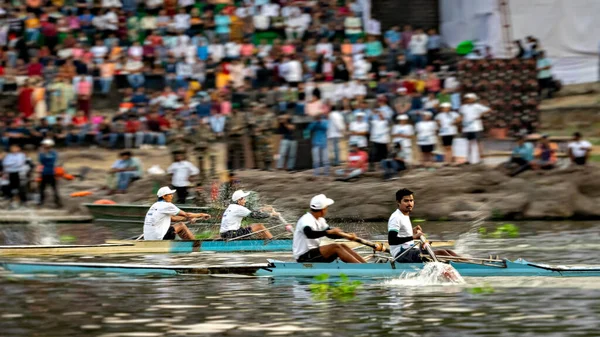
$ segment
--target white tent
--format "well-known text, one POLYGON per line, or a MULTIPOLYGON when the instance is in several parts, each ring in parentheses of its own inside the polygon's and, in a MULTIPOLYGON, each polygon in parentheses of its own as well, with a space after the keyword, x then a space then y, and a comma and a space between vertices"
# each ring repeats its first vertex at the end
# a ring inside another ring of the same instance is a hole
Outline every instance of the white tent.
MULTIPOLYGON (((596 14, 600 12, 600 0, 505 0, 509 5, 507 19, 511 26, 512 39, 521 39, 529 35, 535 36, 540 42, 540 47, 546 51, 553 64, 552 72, 554 76, 562 80, 564 84, 594 82, 598 80, 599 68, 599 59, 600 21, 596 19, 596 14)), ((440 0, 441 33, 446 43, 453 47, 463 40, 476 40, 479 44, 491 46, 493 53, 499 57, 506 57, 502 26, 502 13, 500 9, 500 0, 440 0)))

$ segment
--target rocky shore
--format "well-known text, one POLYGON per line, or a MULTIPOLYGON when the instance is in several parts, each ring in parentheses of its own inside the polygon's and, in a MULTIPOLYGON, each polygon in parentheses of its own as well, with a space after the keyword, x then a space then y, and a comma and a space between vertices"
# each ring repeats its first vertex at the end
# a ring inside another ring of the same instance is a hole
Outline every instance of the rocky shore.
POLYGON ((298 216, 307 210, 310 198, 315 194, 324 193, 335 200, 335 205, 331 207, 329 217, 333 219, 377 221, 386 220, 395 209, 394 196, 396 190, 405 187, 415 191, 416 206, 413 216, 430 220, 464 220, 483 219, 516 220, 600 219, 600 170, 596 167, 577 167, 545 172, 526 172, 515 178, 510 178, 500 170, 482 166, 440 168, 434 171, 410 171, 397 180, 384 182, 378 177, 366 177, 356 182, 345 183, 320 179, 315 181, 310 180, 311 176, 308 172, 295 174, 251 171, 240 172, 239 176, 245 187, 260 193, 261 201, 272 204, 290 216, 298 216))
MULTIPOLYGON (((345 183, 322 178, 313 181, 310 171, 291 174, 284 172, 271 172, 251 170, 237 172, 243 188, 258 192, 261 203, 274 205, 288 219, 295 219, 307 210, 310 197, 323 192, 336 201, 329 214, 329 219, 376 221, 386 220, 395 209, 394 194, 397 189, 405 187, 415 191, 416 205, 413 217, 431 220, 458 220, 463 221, 477 219, 524 220, 600 219, 600 168, 596 166, 577 167, 541 172, 526 172, 512 179, 499 169, 477 165, 462 167, 444 167, 433 171, 411 170, 395 181, 382 181, 379 174, 362 178, 358 181, 345 183)), ((170 182, 167 176, 146 176, 131 185, 127 194, 108 195, 106 190, 101 189, 106 180, 106 173, 117 153, 99 149, 95 151, 69 151, 60 155, 69 173, 77 175, 83 166, 89 169, 84 180, 60 181, 60 189, 67 215, 87 214, 87 210, 81 205, 101 199, 109 199, 119 203, 149 204, 154 201, 153 190, 170 182), (92 191, 92 196, 73 198, 70 194, 77 191, 92 191)), ((143 161, 145 169, 153 165, 160 165, 164 170, 170 162, 170 157, 165 149, 148 151, 136 151, 136 155, 143 161)), ((53 208, 51 191, 47 190, 48 208, 53 208)))

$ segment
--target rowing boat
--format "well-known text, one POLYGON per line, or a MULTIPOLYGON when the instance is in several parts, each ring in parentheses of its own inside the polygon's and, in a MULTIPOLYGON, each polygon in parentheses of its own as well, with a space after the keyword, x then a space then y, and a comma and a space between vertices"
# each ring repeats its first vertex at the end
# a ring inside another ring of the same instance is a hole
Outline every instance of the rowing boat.
MULTIPOLYGON (((128 223, 142 224, 150 205, 124 204, 112 204, 114 205, 98 204, 84 203, 83 205, 85 206, 94 219, 95 222, 128 223)), ((220 215, 222 214, 222 210, 216 208, 206 207, 197 207, 193 206, 177 205, 182 211, 196 213, 209 213, 212 217, 210 221, 215 222, 220 221, 220 215)))
MULTIPOLYGON (((292 239, 287 239, 273 240, 194 240, 190 241, 180 240, 160 240, 156 241, 148 240, 133 241, 129 240, 107 240, 105 244, 89 245, 14 245, 0 246, 0 256, 28 256, 51 255, 82 255, 122 254, 127 253, 133 254, 156 253, 187 253, 204 251, 219 252, 279 252, 292 250, 292 239)), ((451 246, 453 241, 432 242, 434 247, 451 246)), ((343 240, 336 240, 336 242, 342 242, 356 249, 360 244, 343 240)), ((324 244, 332 243, 325 239, 324 244)))
MULTIPOLYGON (((408 263, 404 264, 383 263, 347 264, 342 262, 326 263, 305 263, 285 262, 269 260, 267 264, 253 264, 234 266, 172 265, 152 265, 130 264, 100 263, 42 262, 0 261, 0 267, 17 274, 30 274, 43 273, 47 274, 108 273, 114 273, 132 275, 168 275, 191 274, 214 275, 242 275, 260 277, 312 277, 325 274, 332 276, 365 277, 397 277, 417 273, 423 269, 425 263, 408 263)), ((477 263, 469 262, 449 262, 463 277, 503 277, 512 276, 525 277, 538 276, 561 277, 600 277, 600 266, 554 266, 529 262, 522 259, 512 261, 504 260, 481 260, 477 263)))

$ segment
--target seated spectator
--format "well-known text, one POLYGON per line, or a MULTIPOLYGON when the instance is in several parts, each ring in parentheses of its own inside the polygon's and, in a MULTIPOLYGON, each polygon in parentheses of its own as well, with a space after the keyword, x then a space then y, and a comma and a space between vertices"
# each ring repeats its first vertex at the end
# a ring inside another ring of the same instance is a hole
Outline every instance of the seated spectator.
POLYGON ((592 150, 592 146, 590 142, 582 139, 581 133, 577 132, 573 134, 573 141, 568 144, 568 151, 571 162, 576 165, 585 165, 589 158, 590 154, 592 150))
POLYGON ((71 121, 68 125, 68 134, 66 138, 66 142, 67 146, 76 142, 80 147, 84 142, 87 135, 90 130, 91 125, 83 110, 78 110, 75 116, 72 117, 71 121))
POLYGON ((381 161, 381 166, 384 171, 384 180, 392 180, 396 179, 399 172, 407 169, 406 160, 406 152, 403 151, 401 143, 394 143, 392 151, 390 151, 388 158, 381 161))
POLYGON ((510 166, 510 164, 514 164, 519 165, 509 175, 513 177, 531 168, 530 164, 534 157, 534 146, 530 142, 526 142, 526 137, 523 135, 519 135, 517 139, 517 145, 513 148, 511 158, 507 164, 510 166))
POLYGON ((361 175, 367 171, 369 157, 366 151, 360 149, 357 142, 349 143, 350 147, 350 151, 348 155, 348 159, 346 167, 342 169, 336 170, 337 181, 348 181, 357 180, 361 175))
POLYGON ((143 169, 141 163, 137 158, 133 157, 131 151, 124 151, 119 154, 119 159, 114 163, 109 171, 109 175, 107 179, 107 185, 110 190, 110 193, 125 193, 130 183, 135 180, 141 178, 143 169))
POLYGON ((107 146, 112 149, 116 148, 116 144, 118 137, 118 133, 114 132, 113 128, 110 121, 106 117, 102 117, 102 122, 98 125, 95 137, 96 143, 101 146, 107 146))
POLYGON ((548 135, 543 135, 538 145, 535 150, 534 155, 535 159, 531 163, 531 168, 534 170, 541 170, 539 169, 548 170, 554 168, 556 164, 557 159, 556 152, 558 151, 558 147, 556 143, 550 141, 548 135))

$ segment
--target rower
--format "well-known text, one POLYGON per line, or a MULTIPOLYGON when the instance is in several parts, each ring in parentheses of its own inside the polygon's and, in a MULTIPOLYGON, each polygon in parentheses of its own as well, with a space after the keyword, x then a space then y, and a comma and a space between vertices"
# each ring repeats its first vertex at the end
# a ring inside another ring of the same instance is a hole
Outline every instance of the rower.
POLYGON ((365 263, 366 261, 359 255, 346 245, 337 243, 320 246, 320 238, 327 236, 329 238, 339 238, 338 234, 345 234, 338 228, 330 228, 324 218, 327 213, 328 207, 335 202, 331 199, 327 198, 323 193, 312 198, 310 204, 310 211, 301 217, 296 226, 293 241, 293 254, 298 263, 317 263, 319 262, 330 263, 339 258, 344 262, 349 263, 365 263))
POLYGON ((242 221, 245 217, 260 219, 279 216, 279 213, 275 212, 272 208, 264 208, 258 211, 252 211, 245 207, 247 201, 246 197, 251 194, 242 190, 238 190, 233 193, 232 198, 233 203, 229 205, 223 214, 220 231, 221 238, 226 239, 231 239, 243 236, 248 236, 254 232, 259 238, 266 239, 272 239, 273 235, 269 232, 263 224, 255 224, 245 227, 241 227, 242 221))
MULTIPOLYGON (((409 216, 414 207, 414 196, 412 191, 405 188, 396 191, 396 201, 398 208, 390 217, 388 223, 388 242, 390 246, 391 255, 396 258, 407 250, 409 251, 396 260, 396 262, 403 263, 422 263, 421 254, 428 254, 424 251, 422 252, 414 248, 414 240, 420 239, 423 234, 421 227, 417 225, 413 229, 409 216)), ((437 250, 433 252, 437 257, 447 256, 459 256, 451 250, 437 250)))
POLYGON ((198 219, 210 219, 211 215, 203 213, 191 213, 182 211, 172 203, 176 190, 173 190, 167 186, 160 188, 157 193, 158 201, 153 204, 148 211, 145 218, 143 230, 144 236, 144 240, 174 240, 177 234, 183 240, 194 240, 194 236, 187 226, 181 222, 171 225, 171 221, 180 221, 187 220, 193 223, 198 219))

